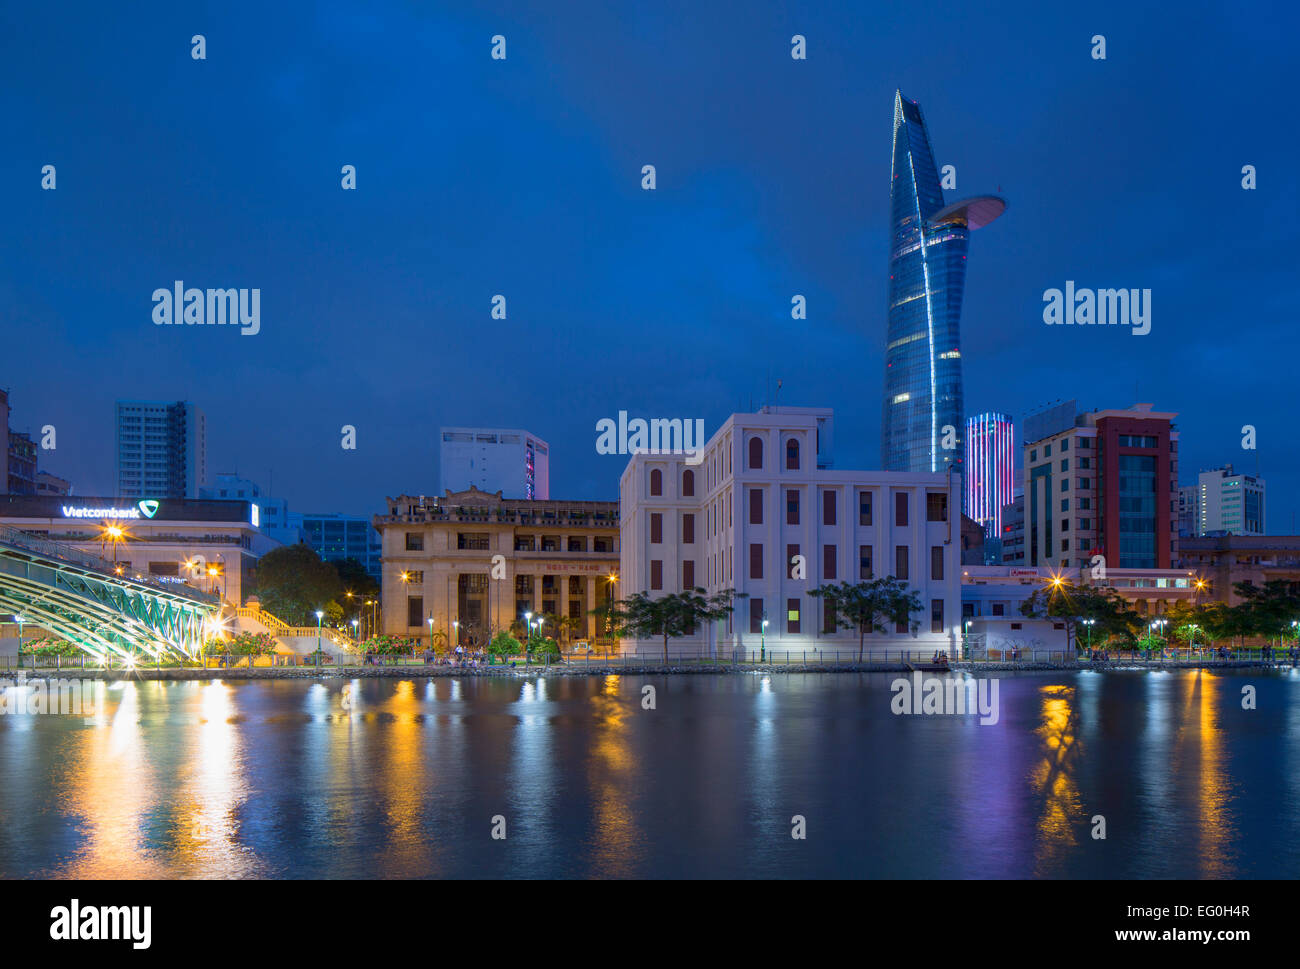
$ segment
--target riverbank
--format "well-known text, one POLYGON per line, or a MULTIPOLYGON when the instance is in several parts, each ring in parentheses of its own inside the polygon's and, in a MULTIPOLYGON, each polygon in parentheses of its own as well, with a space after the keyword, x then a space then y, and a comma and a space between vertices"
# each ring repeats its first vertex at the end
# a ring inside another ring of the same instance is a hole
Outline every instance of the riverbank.
MULTIPOLYGON (((149 681, 353 679, 386 678, 511 678, 588 676, 727 674, 753 675, 873 673, 911 674, 912 668, 902 663, 785 664, 743 664, 690 661, 680 664, 645 663, 537 665, 527 667, 491 666, 475 668, 421 665, 334 667, 137 668, 133 670, 68 667, 61 669, 23 670, 29 678, 50 677, 113 680, 128 678, 149 681)), ((952 671, 983 675, 998 673, 1092 671, 1151 671, 1189 669, 1224 670, 1267 670, 1296 668, 1291 662, 1248 660, 1171 660, 1149 663, 1122 661, 1091 663, 1030 663, 962 662, 952 664, 952 671)), ((0 679, 16 679, 18 670, 0 671, 0 679)))

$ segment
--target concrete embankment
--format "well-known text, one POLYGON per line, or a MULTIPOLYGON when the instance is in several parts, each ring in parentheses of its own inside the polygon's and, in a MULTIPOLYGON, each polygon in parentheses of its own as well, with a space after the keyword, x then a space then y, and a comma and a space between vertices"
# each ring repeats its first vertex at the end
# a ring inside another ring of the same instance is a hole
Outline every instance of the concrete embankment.
MULTIPOLYGON (((544 676, 580 676, 730 674, 755 675, 862 673, 911 673, 911 668, 899 663, 821 665, 817 664, 750 664, 686 663, 679 665, 631 663, 606 665, 587 664, 518 667, 488 666, 477 669, 440 666, 329 667, 180 668, 139 668, 130 671, 76 668, 25 670, 27 676, 118 680, 126 678, 145 681, 352 679, 357 678, 514 678, 544 676)), ((1151 664, 1118 662, 1087 664, 954 663, 953 671, 982 675, 1079 671, 1149 671, 1182 669, 1241 670, 1293 669, 1291 662, 1207 661, 1171 661, 1151 664)), ((0 679, 15 679, 17 670, 0 670, 0 679)))

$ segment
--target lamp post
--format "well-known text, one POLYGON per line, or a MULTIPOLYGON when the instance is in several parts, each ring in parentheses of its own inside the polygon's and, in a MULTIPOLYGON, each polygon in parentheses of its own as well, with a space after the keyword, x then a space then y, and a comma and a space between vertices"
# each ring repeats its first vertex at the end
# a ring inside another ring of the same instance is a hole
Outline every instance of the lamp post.
POLYGON ((1195 647, 1194 640, 1195 631, 1197 630, 1198 626, 1194 623, 1189 625, 1190 634, 1189 639, 1189 658, 1195 647))
POLYGON ((1088 650, 1091 658, 1091 629, 1096 620, 1091 618, 1089 619, 1084 619, 1083 623, 1087 628, 1087 638, 1088 650))
POLYGON ((429 628, 429 648, 430 652, 433 652, 433 642, 434 624, 435 620, 433 616, 429 616, 427 620, 429 628))
POLYGON ((316 665, 319 670, 321 655, 321 625, 324 613, 320 609, 315 612, 318 622, 318 631, 316 657, 316 665))
POLYGON ((359 620, 356 618, 352 618, 351 623, 354 629, 354 642, 359 644, 359 620))
MULTIPOLYGON (((23 616, 15 614, 14 618, 19 630, 18 641, 18 648, 16 656, 18 668, 21 668, 21 654, 23 634, 23 627, 25 620, 23 616)), ((35 661, 33 661, 33 668, 35 668, 35 661)))
POLYGON ((760 662, 765 662, 765 632, 769 622, 765 617, 761 622, 760 641, 761 645, 760 662))
POLYGON ((534 626, 532 621, 533 613, 530 611, 525 613, 526 625, 527 629, 526 640, 524 645, 525 657, 525 664, 527 669, 529 663, 531 642, 532 634, 534 626))

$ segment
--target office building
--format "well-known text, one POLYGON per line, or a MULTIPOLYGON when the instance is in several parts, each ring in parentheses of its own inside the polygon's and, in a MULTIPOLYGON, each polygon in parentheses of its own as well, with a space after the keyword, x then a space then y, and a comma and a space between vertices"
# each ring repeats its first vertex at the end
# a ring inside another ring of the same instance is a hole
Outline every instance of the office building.
POLYGON ((983 196, 946 204, 925 121, 918 103, 896 92, 894 107, 889 285, 882 429, 882 465, 885 471, 937 472, 960 467, 963 457, 964 416, 959 329, 970 231, 985 226, 1004 212, 1006 201, 994 196, 983 196))
POLYGON ((123 498, 197 498, 201 489, 207 482, 206 453, 206 420, 203 412, 188 402, 118 400, 115 419, 117 496, 123 498))
POLYGON ((549 499, 549 445, 537 436, 520 429, 443 427, 440 436, 440 493, 456 493, 474 488, 487 493, 501 492, 503 498, 544 501, 549 499))
POLYGON ((416 637, 440 632, 452 643, 478 648, 528 614, 551 617, 555 628, 543 631, 575 642, 605 635, 591 611, 619 591, 619 519, 617 502, 507 499, 472 488, 435 497, 405 495, 387 499, 388 513, 372 520, 382 538, 383 564, 382 589, 384 633, 416 637))
MULTIPOLYGON (((711 593, 730 588, 745 594, 728 620, 710 624, 670 643, 670 650, 687 655, 731 656, 738 650, 766 649, 777 654, 857 656, 859 633, 840 627, 826 602, 809 594, 821 585, 893 575, 917 593, 923 608, 910 616, 918 631, 891 623, 888 633, 867 636, 868 651, 911 649, 921 653, 954 649, 960 632, 960 477, 945 474, 831 470, 818 466, 818 426, 831 418, 824 408, 767 407, 754 414, 733 414, 707 443, 699 464, 688 464, 686 456, 637 454, 629 462, 620 480, 621 536, 620 598, 640 591, 655 596, 700 586, 711 593)), ((624 649, 658 656, 663 642, 653 639, 624 641, 624 649)))
POLYGON ((996 413, 985 413, 968 419, 966 423, 963 512, 984 527, 989 538, 1000 542, 1003 508, 1012 501, 1016 490, 1014 425, 1008 415, 996 413))
POLYGON ((38 471, 35 480, 35 493, 44 496, 67 496, 72 494, 73 487, 71 482, 46 471, 38 471))
POLYGON ((257 482, 229 472, 218 472, 213 476, 210 484, 200 488, 200 498, 249 501, 256 506, 255 523, 263 534, 282 545, 293 545, 304 541, 299 527, 290 524, 287 500, 268 495, 257 482))
POLYGON ((1217 535, 1265 535, 1265 482, 1259 477, 1235 472, 1231 464, 1224 467, 1200 472, 1196 484, 1180 489, 1180 534, 1198 537, 1217 535))
POLYGON ((260 533, 253 522, 253 504, 247 501, 220 501, 193 499, 129 499, 104 497, 12 496, 0 497, 0 526, 13 527, 103 558, 127 576, 188 585, 217 595, 233 605, 241 605, 253 587, 257 559, 277 545, 260 533))
POLYGON ((301 536, 301 541, 310 547, 325 561, 336 563, 349 559, 356 560, 377 583, 381 577, 381 551, 380 538, 370 518, 333 513, 298 513, 288 512, 288 528, 301 536))
POLYGON ((1177 453, 1178 434, 1173 423, 1174 413, 1155 412, 1148 402, 1126 409, 1079 413, 1074 400, 1026 419, 1024 453, 1025 565, 1062 569, 1089 567, 1098 556, 1108 568, 1170 569, 1174 560, 1178 526, 1177 453))

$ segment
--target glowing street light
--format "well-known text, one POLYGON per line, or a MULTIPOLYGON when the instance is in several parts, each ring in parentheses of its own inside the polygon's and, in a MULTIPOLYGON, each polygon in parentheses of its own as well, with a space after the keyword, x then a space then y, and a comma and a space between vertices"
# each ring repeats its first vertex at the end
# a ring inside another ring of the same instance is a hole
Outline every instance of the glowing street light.
POLYGON ((324 613, 321 610, 317 610, 315 614, 318 620, 318 632, 316 658, 316 664, 319 670, 321 654, 321 625, 324 613))

